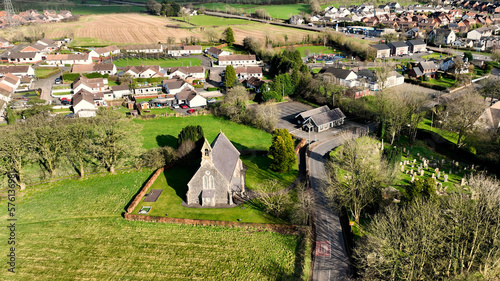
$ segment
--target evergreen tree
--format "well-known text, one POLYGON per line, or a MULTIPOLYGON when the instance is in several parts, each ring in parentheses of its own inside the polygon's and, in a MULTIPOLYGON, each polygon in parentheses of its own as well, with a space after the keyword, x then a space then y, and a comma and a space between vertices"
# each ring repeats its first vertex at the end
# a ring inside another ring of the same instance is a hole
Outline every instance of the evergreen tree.
POLYGON ((233 66, 232 65, 228 65, 226 68, 225 72, 224 81, 227 88, 231 88, 233 87, 236 80, 237 79, 235 70, 233 66))
POLYGON ((294 143, 292 137, 287 129, 276 129, 273 133, 273 137, 272 144, 269 151, 273 160, 270 166, 271 170, 278 172, 283 173, 289 172, 296 163, 296 156, 294 150, 294 143))
POLYGON ((231 27, 229 27, 225 30, 224 34, 226 39, 225 40, 228 45, 228 46, 232 46, 235 41, 234 36, 234 35, 233 31, 231 27))
POLYGON ((185 127, 181 130, 181 131, 178 136, 178 147, 180 147, 185 141, 190 140, 194 143, 196 143, 196 142, 204 137, 203 129, 200 125, 196 126, 190 125, 185 127))

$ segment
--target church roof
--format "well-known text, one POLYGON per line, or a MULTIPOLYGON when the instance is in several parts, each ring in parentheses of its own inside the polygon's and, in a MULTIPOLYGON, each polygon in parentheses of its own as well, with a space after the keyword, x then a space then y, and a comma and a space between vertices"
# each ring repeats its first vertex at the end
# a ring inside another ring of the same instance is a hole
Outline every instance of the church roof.
POLYGON ((221 131, 212 143, 212 158, 214 165, 219 172, 225 177, 228 182, 231 182, 234 171, 236 166, 238 162, 240 153, 221 131))

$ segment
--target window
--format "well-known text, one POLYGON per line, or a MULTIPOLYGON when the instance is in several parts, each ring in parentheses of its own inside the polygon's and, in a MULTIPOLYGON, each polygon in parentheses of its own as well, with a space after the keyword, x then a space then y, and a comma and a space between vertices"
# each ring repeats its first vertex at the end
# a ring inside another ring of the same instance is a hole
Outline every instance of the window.
POLYGON ((207 149, 205 149, 205 156, 209 156, 209 150, 207 149))
POLYGON ((214 189, 214 179, 212 175, 211 176, 207 170, 208 174, 203 175, 203 189, 214 189))

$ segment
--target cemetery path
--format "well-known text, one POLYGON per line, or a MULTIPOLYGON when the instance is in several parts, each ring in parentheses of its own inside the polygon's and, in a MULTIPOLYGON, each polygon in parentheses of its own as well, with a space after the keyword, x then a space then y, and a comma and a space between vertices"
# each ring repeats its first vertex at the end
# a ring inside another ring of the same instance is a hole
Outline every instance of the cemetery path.
POLYGON ((347 140, 359 137, 362 131, 352 130, 323 142, 312 148, 309 154, 308 163, 311 187, 314 192, 315 204, 315 228, 316 246, 314 256, 313 281, 334 280, 347 280, 351 274, 348 250, 346 246, 345 239, 338 214, 329 207, 327 202, 322 193, 323 188, 327 185, 327 177, 325 169, 325 158, 330 151, 336 147, 343 144, 347 140))

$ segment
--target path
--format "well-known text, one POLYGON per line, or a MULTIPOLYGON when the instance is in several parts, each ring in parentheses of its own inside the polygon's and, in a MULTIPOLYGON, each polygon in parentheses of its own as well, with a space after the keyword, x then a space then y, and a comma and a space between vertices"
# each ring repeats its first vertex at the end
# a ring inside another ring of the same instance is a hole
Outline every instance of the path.
POLYGON ((347 280, 351 273, 349 262, 349 257, 343 235, 339 217, 328 205, 322 194, 322 190, 326 183, 325 158, 326 154, 334 148, 344 143, 347 140, 360 136, 350 131, 341 135, 326 141, 314 147, 310 153, 309 158, 309 169, 311 186, 314 192, 315 200, 315 214, 316 248, 314 259, 313 276, 313 280, 347 280))

